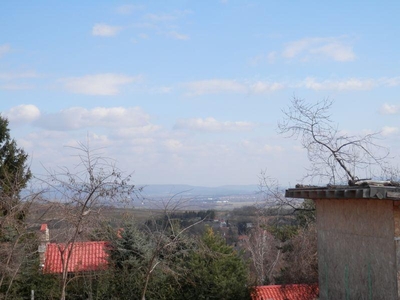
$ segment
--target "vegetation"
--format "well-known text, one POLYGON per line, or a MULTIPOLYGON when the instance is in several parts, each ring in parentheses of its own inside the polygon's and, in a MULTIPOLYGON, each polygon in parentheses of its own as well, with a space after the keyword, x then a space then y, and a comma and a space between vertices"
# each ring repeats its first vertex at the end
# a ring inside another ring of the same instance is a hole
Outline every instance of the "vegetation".
POLYGON ((134 185, 129 184, 130 176, 124 176, 120 170, 116 167, 113 161, 103 156, 98 151, 90 149, 89 145, 81 144, 75 149, 78 162, 76 168, 72 171, 67 168, 63 168, 59 171, 54 172, 49 170, 46 182, 59 196, 60 205, 58 205, 58 210, 62 215, 60 218, 66 225, 61 242, 58 246, 62 264, 61 297, 62 300, 66 299, 66 288, 70 280, 68 272, 72 252, 68 251, 78 240, 81 236, 85 236, 87 230, 95 225, 96 221, 101 217, 101 206, 105 200, 113 202, 125 202, 131 200, 136 190, 134 185))
POLYGON ((21 199, 21 190, 26 187, 28 182, 32 175, 27 164, 27 155, 22 149, 18 147, 14 139, 11 138, 7 119, 0 115, 0 293, 6 296, 6 297, 12 293, 14 283, 18 280, 21 272, 21 267, 28 262, 32 257, 32 251, 37 251, 31 247, 35 242, 35 236, 31 234, 27 231, 27 226, 25 219, 29 207, 36 195, 25 196, 25 199, 21 199))
POLYGON ((11 138, 8 126, 8 120, 0 115, 0 187, 1 185, 0 194, 0 216, 6 216, 11 215, 15 218, 22 219, 24 215, 22 208, 20 206, 20 193, 22 189, 26 187, 27 183, 32 175, 27 163, 28 156, 23 149, 18 147, 15 140, 11 138))
MULTIPOLYGON (((312 283, 318 282, 318 269, 316 247, 315 205, 311 199, 300 203, 285 199, 277 182, 262 174, 260 186, 265 198, 264 205, 247 206, 229 211, 180 211, 181 200, 172 198, 163 203, 164 207, 156 211, 121 208, 121 204, 130 204, 140 193, 140 189, 129 183, 130 175, 126 176, 115 166, 114 162, 83 144, 74 149, 78 161, 75 169, 60 168, 55 172, 48 170, 48 176, 40 179, 56 192, 46 201, 40 201, 43 194, 35 192, 21 198, 21 191, 25 188, 32 175, 27 164, 28 157, 10 136, 7 120, 0 117, 0 299, 27 299, 34 289, 36 299, 248 299, 252 286, 268 284, 312 283), (71 254, 65 248, 86 240, 108 241, 108 263, 105 269, 87 272, 67 272, 71 254), (54 237, 62 258, 62 274, 43 274, 40 267, 38 251, 39 242, 33 227, 44 219, 52 223, 51 230, 61 233, 54 237), (111 202, 119 204, 113 209, 111 202)), ((312 166, 308 176, 328 177, 332 183, 346 179, 353 183, 358 179, 350 165, 355 162, 354 157, 363 161, 355 161, 360 168, 378 164, 382 165, 386 152, 374 144, 375 134, 359 137, 342 135, 331 123, 328 113, 332 103, 326 100, 311 106, 302 100, 294 99, 290 108, 284 112, 286 119, 279 126, 281 132, 299 137, 307 150, 312 166), (374 156, 373 148, 384 155, 374 156)))
MULTIPOLYGON (((92 235, 97 239, 110 241, 108 269, 102 271, 68 274, 68 283, 65 289, 66 299, 246 299, 250 294, 251 286, 255 284, 266 284, 315 282, 315 264, 310 268, 309 253, 313 252, 315 258, 314 238, 315 228, 311 221, 304 225, 302 216, 295 217, 296 226, 278 225, 274 220, 277 216, 266 212, 266 218, 250 215, 247 220, 254 225, 247 232, 248 241, 242 242, 237 238, 229 239, 227 233, 238 230, 236 217, 232 215, 228 223, 229 227, 220 227, 219 223, 203 220, 190 226, 202 228, 194 231, 181 227, 181 222, 177 222, 179 211, 170 212, 175 218, 166 218, 166 212, 156 212, 154 218, 149 217, 144 221, 135 221, 128 215, 125 219, 121 210, 115 209, 123 220, 120 229, 110 226, 107 221, 92 229, 92 235)), ((7 294, 8 299, 23 299, 30 295, 31 290, 35 290, 35 299, 62 299, 62 274, 42 274, 39 267, 36 243, 30 245, 32 254, 20 267, 17 276, 7 294)), ((229 212, 213 212, 220 218, 225 218, 229 212)), ((239 212, 240 218, 246 218, 243 212, 239 212)), ((6 290, 2 288, 2 295, 6 294, 6 290)))

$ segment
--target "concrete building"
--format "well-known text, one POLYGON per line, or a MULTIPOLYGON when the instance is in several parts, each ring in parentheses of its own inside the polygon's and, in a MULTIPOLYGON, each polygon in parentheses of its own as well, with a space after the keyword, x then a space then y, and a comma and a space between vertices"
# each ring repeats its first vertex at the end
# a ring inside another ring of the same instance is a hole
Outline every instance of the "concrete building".
POLYGON ((286 190, 286 197, 293 198, 314 199, 316 204, 318 240, 319 289, 319 299, 400 299, 400 188, 395 186, 388 186, 378 183, 364 183, 363 186, 307 187, 302 187, 286 190))

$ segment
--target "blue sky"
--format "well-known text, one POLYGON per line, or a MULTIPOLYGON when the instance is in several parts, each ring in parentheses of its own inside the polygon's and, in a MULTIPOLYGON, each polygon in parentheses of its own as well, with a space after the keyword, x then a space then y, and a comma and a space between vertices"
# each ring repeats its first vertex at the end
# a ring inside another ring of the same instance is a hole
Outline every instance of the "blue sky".
POLYGON ((134 182, 142 184, 168 183, 213 186, 228 184, 257 184, 260 171, 265 170, 284 185, 293 185, 300 181, 308 164, 306 153, 297 141, 285 139, 277 134, 277 123, 283 116, 281 111, 289 104, 293 96, 313 102, 326 98, 335 100, 332 116, 342 130, 356 134, 381 130, 381 143, 390 149, 396 165, 399 153, 400 74, 399 29, 398 14, 400 3, 396 1, 337 1, 328 4, 320 1, 209 1, 2 1, 0 5, 0 112, 9 119, 13 137, 29 153, 33 172, 41 175, 44 167, 73 166, 73 152, 67 147, 89 138, 92 147, 104 147, 104 154, 116 159, 120 168, 127 172, 134 172, 134 182))

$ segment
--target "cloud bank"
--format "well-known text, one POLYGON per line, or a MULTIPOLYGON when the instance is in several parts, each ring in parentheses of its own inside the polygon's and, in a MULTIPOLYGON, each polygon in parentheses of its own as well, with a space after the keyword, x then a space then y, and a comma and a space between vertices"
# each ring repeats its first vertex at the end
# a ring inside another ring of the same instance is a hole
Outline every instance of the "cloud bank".
POLYGON ((300 60, 307 61, 316 58, 326 58, 341 62, 346 62, 355 60, 356 56, 353 50, 353 48, 349 43, 347 39, 343 37, 331 37, 323 38, 315 37, 313 38, 306 38, 291 42, 286 45, 281 53, 282 57, 289 59, 299 58, 300 60))
POLYGON ((93 95, 108 96, 117 95, 120 91, 120 87, 127 84, 140 80, 140 76, 135 77, 119 74, 107 73, 102 74, 88 75, 80 77, 76 77, 64 78, 59 81, 63 83, 65 89, 70 92, 78 94, 93 95))
POLYGON ((174 129, 183 129, 197 131, 219 132, 226 131, 250 130, 254 128, 255 124, 251 122, 235 121, 237 122, 227 121, 218 121, 211 117, 205 119, 201 118, 179 119, 174 126, 174 129))
POLYGON ((29 105, 22 104, 11 108, 11 109, 5 112, 5 116, 7 117, 10 122, 17 123, 29 123, 33 121, 38 119, 41 115, 40 110, 34 105, 29 104, 29 105))
POLYGON ((108 37, 112 37, 118 34, 122 29, 122 27, 117 26, 113 26, 101 23, 97 24, 95 24, 92 29, 92 35, 95 36, 108 37))
POLYGON ((61 131, 100 127, 107 128, 127 128, 145 126, 149 123, 150 116, 144 112, 141 108, 137 107, 126 108, 120 107, 113 107, 109 108, 101 107, 97 107, 92 109, 88 109, 81 107, 72 107, 56 113, 46 114, 36 121, 36 125, 48 130, 59 130, 61 131))

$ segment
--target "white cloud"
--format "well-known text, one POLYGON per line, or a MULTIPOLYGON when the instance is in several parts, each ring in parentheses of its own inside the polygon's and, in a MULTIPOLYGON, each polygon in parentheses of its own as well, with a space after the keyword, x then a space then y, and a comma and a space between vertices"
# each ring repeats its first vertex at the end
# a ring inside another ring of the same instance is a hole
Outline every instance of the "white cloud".
POLYGON ((250 88, 251 92, 259 94, 263 93, 270 92, 282 89, 285 87, 284 84, 275 82, 275 83, 266 82, 260 81, 258 81, 250 86, 250 88))
POLYGON ((136 126, 121 126, 113 131, 113 136, 120 139, 131 139, 139 136, 142 137, 147 137, 153 134, 161 129, 161 127, 153 124, 146 124, 148 125, 136 126))
POLYGON ((400 110, 400 105, 393 105, 385 103, 381 108, 381 113, 384 114, 397 114, 400 110))
POLYGON ((119 107, 113 107, 109 108, 101 107, 97 107, 92 109, 88 109, 81 107, 73 107, 61 111, 58 113, 43 115, 40 119, 36 121, 36 125, 51 130, 75 130, 93 127, 116 128, 128 128, 128 130, 135 127, 142 127, 148 125, 150 116, 144 112, 138 107, 127 108, 119 107))
POLYGON ((254 128, 255 124, 250 122, 236 121, 237 122, 227 121, 221 122, 211 117, 203 119, 201 118, 182 119, 178 120, 174 126, 174 129, 184 129, 198 131, 208 131, 210 132, 229 131, 250 130, 254 128))
POLYGON ((167 36, 173 39, 182 40, 188 40, 189 38, 189 36, 184 34, 179 33, 174 31, 167 33, 167 36))
POLYGON ((11 80, 18 79, 33 78, 37 78, 40 76, 34 71, 26 71, 22 72, 6 72, 0 73, 0 80, 11 80))
POLYGON ((176 151, 182 149, 183 145, 182 142, 176 139, 167 139, 164 143, 164 144, 168 150, 172 151, 176 151))
POLYGON ((152 94, 168 94, 172 92, 173 91, 173 87, 169 86, 162 86, 158 87, 154 87, 149 89, 148 92, 152 94))
POLYGON ((117 35, 122 29, 122 27, 116 26, 111 26, 106 24, 102 24, 98 23, 100 24, 95 24, 92 29, 92 35, 96 36, 111 37, 117 35))
MULTIPOLYGON (((179 18, 180 19, 193 12, 189 10, 176 10, 170 13, 151 13, 144 15, 141 22, 136 23, 131 26, 142 29, 146 29, 160 36, 165 36, 163 37, 179 40, 190 40, 190 35, 180 32, 179 18)), ((147 39, 148 35, 145 36, 147 39)))
POLYGON ((388 136, 399 132, 399 128, 397 127, 392 127, 386 126, 384 127, 383 127, 381 132, 383 136, 388 136))
POLYGON ((293 42, 292 42, 288 44, 285 48, 282 53, 282 57, 283 56, 287 58, 292 58, 296 56, 303 51, 308 48, 308 44, 306 40, 301 40, 293 42))
POLYGON ((177 16, 172 14, 148 14, 144 16, 146 17, 145 18, 150 20, 151 21, 156 22, 160 22, 171 21, 177 19, 177 16))
POLYGON ((34 87, 34 85, 28 84, 23 84, 7 83, 8 84, 4 84, 0 85, 0 90, 24 90, 33 89, 34 87))
POLYGON ((250 60, 251 65, 255 65, 253 66, 259 65, 265 63, 272 64, 276 62, 277 57, 277 53, 276 51, 272 51, 266 55, 260 55, 256 56, 251 59, 250 60))
POLYGON ((329 90, 340 91, 354 91, 371 90, 375 88, 386 87, 393 87, 400 86, 400 77, 384 78, 355 78, 333 79, 319 79, 312 77, 307 77, 299 82, 285 82, 261 80, 257 81, 245 80, 221 79, 213 79, 193 81, 183 84, 187 91, 186 96, 199 96, 209 94, 233 93, 237 94, 252 93, 259 94, 264 93, 268 93, 288 88, 301 88, 319 91, 329 90))
POLYGON ((144 9, 142 5, 132 5, 128 4, 126 5, 122 5, 118 7, 117 6, 116 12, 120 14, 127 15, 131 14, 136 10, 144 9))
POLYGON ((388 78, 381 78, 380 81, 384 86, 393 87, 400 86, 400 76, 396 77, 388 78))
MULTIPOLYGON (((312 77, 308 77, 301 82, 293 87, 300 87, 315 90, 336 90, 340 91, 347 90, 370 90, 374 88, 385 87, 393 87, 400 86, 400 77, 384 78, 373 79, 369 78, 365 79, 355 78, 351 78, 340 80, 318 80, 312 77)), ((387 109, 390 109, 390 105, 385 104, 387 109)), ((383 113, 388 113, 387 111, 383 113)))
POLYGON ((115 95, 119 93, 120 86, 124 85, 140 80, 140 76, 135 77, 123 75, 122 74, 104 73, 105 74, 87 75, 82 77, 78 77, 66 78, 59 80, 64 84, 64 88, 73 93, 91 95, 99 95, 106 96, 115 95))
POLYGON ((333 59, 333 60, 342 62, 349 61, 353 61, 356 57, 353 51, 353 48, 344 37, 329 37, 327 38, 306 38, 288 43, 285 47, 282 52, 282 57, 291 59, 298 57, 302 60, 306 61, 317 57, 323 57, 333 59))
POLYGON ((5 112, 6 117, 7 117, 10 122, 18 123, 31 122, 38 119, 39 118, 41 114, 39 109, 34 105, 28 105, 22 104, 24 105, 19 105, 11 108, 9 111, 5 112))
POLYGON ((0 45, 0 58, 6 54, 7 53, 11 51, 11 49, 10 45, 6 44, 2 44, 4 45, 0 45))
POLYGON ((336 61, 342 61, 340 62, 348 61, 352 61, 355 59, 355 55, 352 49, 352 47, 345 45, 342 44, 338 42, 332 42, 317 48, 311 49, 309 50, 311 54, 315 54, 324 56, 329 57, 336 61))
POLYGON ((318 81, 314 78, 310 77, 307 78, 296 86, 308 89, 317 90, 340 90, 338 91, 347 90, 369 90, 377 86, 377 81, 372 79, 361 79, 353 78, 342 80, 328 80, 318 81))
POLYGON ((199 95, 207 94, 230 93, 244 93, 247 89, 245 85, 234 80, 216 79, 209 80, 203 80, 190 82, 185 85, 189 91, 188 95, 199 95))
POLYGON ((278 146, 266 144, 262 149, 264 149, 262 150, 268 153, 279 153, 284 151, 284 150, 282 146, 278 146))
POLYGON ((252 81, 245 82, 241 82, 236 80, 216 79, 212 79, 208 80, 200 80, 191 82, 184 84, 188 91, 187 96, 197 96, 207 94, 234 93, 254 93, 258 94, 263 93, 270 92, 282 89, 286 86, 282 83, 276 82, 262 81, 250 82, 252 81))

